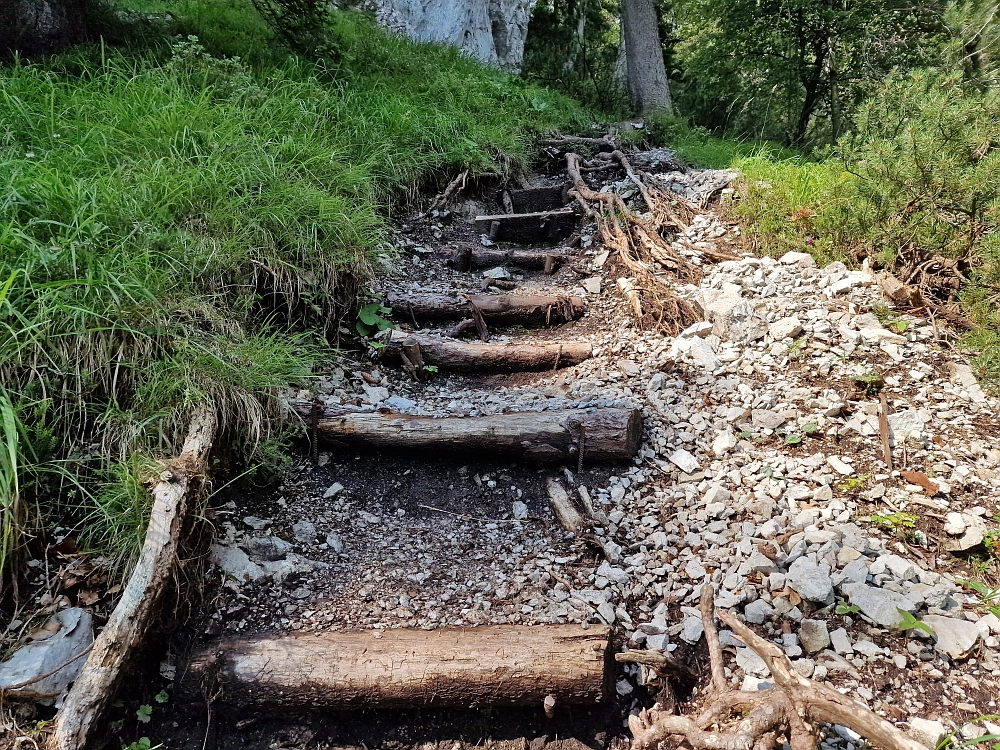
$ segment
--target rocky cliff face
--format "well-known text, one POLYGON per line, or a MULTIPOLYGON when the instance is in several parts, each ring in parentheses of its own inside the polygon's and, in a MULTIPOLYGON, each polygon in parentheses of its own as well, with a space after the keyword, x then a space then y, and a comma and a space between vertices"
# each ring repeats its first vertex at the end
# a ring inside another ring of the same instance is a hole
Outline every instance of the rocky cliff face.
POLYGON ((458 46, 477 59, 489 64, 494 64, 509 72, 518 72, 521 66, 530 15, 536 0, 407 0, 373 0, 373 6, 380 23, 389 28, 419 41, 436 42, 458 46))

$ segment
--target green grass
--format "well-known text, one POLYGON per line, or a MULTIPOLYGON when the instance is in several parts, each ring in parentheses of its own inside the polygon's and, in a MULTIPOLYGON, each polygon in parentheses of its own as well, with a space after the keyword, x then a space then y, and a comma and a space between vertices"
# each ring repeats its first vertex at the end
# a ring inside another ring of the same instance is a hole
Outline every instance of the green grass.
MULTIPOLYGON (((303 381, 352 316, 391 208, 417 186, 440 186, 460 167, 513 173, 530 158, 534 133, 583 123, 585 113, 571 101, 474 63, 455 51, 387 36, 359 13, 335 13, 331 26, 338 59, 311 63, 281 50, 247 3, 203 1, 136 5, 142 11, 170 10, 172 18, 162 25, 141 19, 117 33, 129 46, 94 45, 36 64, 16 63, 0 68, 0 279, 13 278, 0 305, 0 379, 10 392, 12 411, 32 410, 48 444, 34 471, 53 461, 80 478, 79 496, 57 509, 81 522, 83 537, 98 547, 116 548, 146 522, 132 470, 142 456, 168 455, 176 450, 193 406, 208 401, 218 409, 223 427, 222 443, 247 455, 270 437, 276 424, 278 388, 303 381)), ((0 465, 5 519, 17 466, 0 465)))

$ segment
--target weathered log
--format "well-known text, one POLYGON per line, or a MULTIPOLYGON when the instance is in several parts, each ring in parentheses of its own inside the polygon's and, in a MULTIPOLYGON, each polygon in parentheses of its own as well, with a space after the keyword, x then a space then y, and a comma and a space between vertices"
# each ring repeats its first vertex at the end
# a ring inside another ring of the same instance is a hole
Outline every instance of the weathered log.
POLYGON ((488 235, 491 240, 528 244, 557 241, 570 235, 578 222, 578 217, 572 209, 561 209, 554 211, 547 211, 532 213, 519 213, 478 216, 475 220, 476 231, 488 235))
POLYGON ((488 268, 511 265, 526 269, 544 269, 550 256, 554 256, 556 265, 560 265, 566 261, 568 257, 564 251, 557 249, 512 249, 486 248, 479 250, 473 250, 467 247, 456 250, 447 262, 454 269, 460 271, 467 271, 473 268, 488 268))
POLYGON ((553 211, 563 208, 569 201, 568 190, 573 184, 566 182, 560 185, 509 190, 511 213, 527 213, 553 211))
POLYGON ((205 406, 194 415, 180 455, 164 462, 164 470, 153 490, 154 502, 140 558, 120 599, 103 630, 95 641, 87 661, 67 695, 56 717, 54 732, 49 736, 46 746, 50 750, 80 750, 85 747, 96 724, 102 717, 119 684, 123 668, 132 657, 152 624, 162 594, 173 575, 178 551, 179 537, 190 497, 201 487, 217 424, 214 410, 205 406))
POLYGON ((586 304, 583 298, 551 295, 477 295, 455 296, 431 293, 389 294, 387 304, 392 308, 394 317, 405 322, 434 322, 465 319, 472 317, 472 304, 478 309, 486 322, 498 324, 536 326, 566 323, 582 316, 586 309, 586 304))
POLYGON ((582 449, 584 462, 629 461, 636 454, 642 439, 641 410, 610 408, 511 413, 479 417, 460 417, 438 418, 386 412, 345 412, 337 407, 314 408, 313 402, 295 400, 290 405, 321 438, 332 444, 353 447, 430 450, 442 452, 512 456, 538 462, 555 462, 578 457, 582 449))
POLYGON ((457 707, 538 705, 550 694, 561 704, 594 704, 604 699, 605 661, 610 629, 605 626, 556 625, 552 626, 516 626, 454 627, 428 631, 412 629, 354 632, 333 632, 226 639, 199 650, 191 659, 181 687, 181 695, 208 693, 229 706, 287 708, 457 707))
POLYGON ((592 345, 587 342, 568 342, 537 344, 511 344, 507 345, 466 343, 446 338, 394 331, 387 345, 381 352, 381 359, 391 364, 402 361, 401 353, 409 353, 408 347, 417 346, 424 364, 455 372, 508 372, 552 370, 578 364, 592 356, 592 345))

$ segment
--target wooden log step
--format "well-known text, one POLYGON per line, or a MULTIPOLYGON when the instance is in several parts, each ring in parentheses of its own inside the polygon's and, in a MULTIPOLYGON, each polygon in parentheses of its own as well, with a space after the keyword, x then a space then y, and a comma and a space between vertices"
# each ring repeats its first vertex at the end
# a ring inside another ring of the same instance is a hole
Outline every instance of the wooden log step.
POLYGON ((528 213, 554 211, 562 208, 570 202, 568 191, 573 186, 571 182, 567 181, 562 184, 553 186, 518 189, 514 189, 507 191, 510 198, 511 208, 514 213, 528 213))
POLYGON ((413 362, 414 356, 423 364, 454 372, 508 372, 553 370, 578 364, 592 356, 592 345, 587 342, 564 342, 537 344, 487 344, 467 343, 447 338, 394 331, 387 345, 381 352, 381 360, 391 364, 413 362))
POLYGON ((527 244, 546 242, 555 242, 570 236, 579 219, 573 209, 559 209, 561 210, 530 213, 520 213, 480 216, 475 219, 475 227, 479 233, 488 235, 491 240, 527 244))
POLYGON ((539 326, 565 323, 581 317, 586 309, 585 301, 578 297, 547 295, 470 295, 462 296, 431 293, 388 294, 387 304, 397 320, 416 323, 457 320, 473 317, 473 306, 477 308, 486 322, 507 325, 539 326))
POLYGON ((430 631, 408 629, 356 632, 333 632, 223 639, 194 653, 180 687, 180 696, 193 698, 210 689, 220 703, 231 706, 282 709, 421 707, 539 706, 551 694, 558 704, 594 704, 605 698, 605 665, 610 633, 608 626, 551 625, 547 626, 498 626, 442 628, 430 631))
POLYGON ((478 417, 457 417, 439 418, 388 412, 347 412, 335 406, 314 407, 313 402, 296 400, 289 404, 322 440, 334 446, 419 450, 432 450, 438 453, 479 454, 520 458, 537 463, 557 462, 572 459, 578 463, 630 461, 638 450, 642 437, 642 415, 639 409, 600 408, 511 413, 478 417))
POLYGON ((458 271, 466 272, 472 269, 489 268, 510 265, 533 270, 550 269, 554 270, 567 261, 568 255, 564 251, 556 249, 543 250, 486 248, 479 250, 463 247, 454 251, 446 264, 458 271))

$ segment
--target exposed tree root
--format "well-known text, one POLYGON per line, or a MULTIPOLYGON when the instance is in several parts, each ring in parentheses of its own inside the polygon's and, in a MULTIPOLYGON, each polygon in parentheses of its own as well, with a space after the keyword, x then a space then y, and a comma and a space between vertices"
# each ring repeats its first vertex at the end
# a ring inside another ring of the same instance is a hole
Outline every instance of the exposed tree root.
POLYGON ((571 192, 587 214, 596 220, 601 240, 610 249, 616 252, 617 258, 633 277, 620 279, 617 284, 629 302, 636 317, 645 325, 673 334, 700 319, 691 304, 677 296, 674 285, 679 281, 697 282, 701 277, 700 271, 675 252, 661 234, 662 228, 671 227, 682 232, 687 225, 674 209, 667 193, 634 169, 624 153, 614 149, 608 158, 618 162, 638 188, 648 209, 646 215, 641 216, 630 210, 618 194, 594 191, 582 178, 582 170, 586 168, 583 158, 575 152, 566 153, 567 171, 574 185, 571 192))
POLYGON ((701 599, 701 613, 711 664, 711 686, 704 710, 696 717, 674 715, 655 707, 628 719, 633 736, 632 750, 650 750, 668 739, 672 747, 682 743, 695 750, 772 750, 787 739, 792 750, 813 750, 817 745, 816 723, 838 724, 857 732, 873 746, 882 750, 920 750, 923 746, 865 707, 830 687, 799 675, 779 647, 759 636, 729 612, 718 612, 718 618, 764 660, 771 672, 775 687, 755 692, 730 689, 726 684, 720 640, 715 625, 714 588, 705 584, 701 599))

